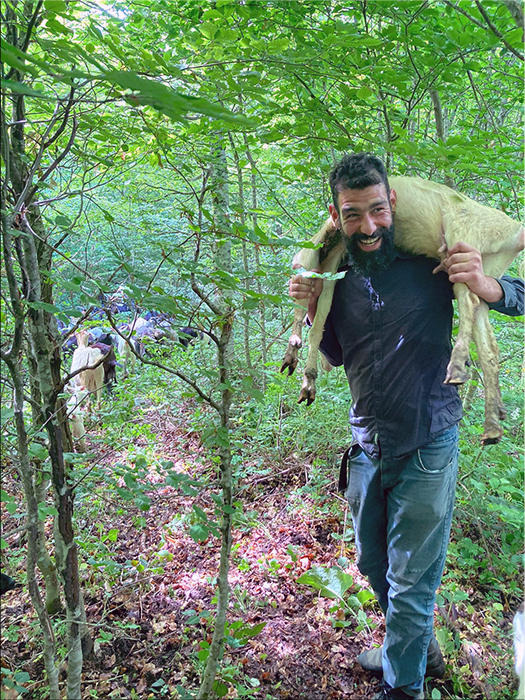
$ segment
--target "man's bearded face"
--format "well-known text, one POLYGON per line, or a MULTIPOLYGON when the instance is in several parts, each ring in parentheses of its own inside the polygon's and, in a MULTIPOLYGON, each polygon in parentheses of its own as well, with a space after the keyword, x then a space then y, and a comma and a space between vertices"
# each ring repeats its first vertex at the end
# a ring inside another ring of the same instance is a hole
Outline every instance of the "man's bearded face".
POLYGON ((394 223, 389 227, 377 227, 372 236, 356 232, 349 238, 344 235, 347 251, 356 271, 364 276, 369 276, 373 273, 382 271, 388 268, 396 255, 394 243, 394 223), (372 242, 379 238, 382 240, 379 248, 368 252, 365 247, 368 240, 372 242), (361 242, 361 246, 357 245, 361 242))

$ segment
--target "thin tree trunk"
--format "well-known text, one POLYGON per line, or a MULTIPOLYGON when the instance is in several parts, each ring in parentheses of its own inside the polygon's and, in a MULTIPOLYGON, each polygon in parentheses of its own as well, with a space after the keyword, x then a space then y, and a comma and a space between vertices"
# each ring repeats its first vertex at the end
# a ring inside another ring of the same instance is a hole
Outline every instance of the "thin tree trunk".
POLYGON ((48 678, 51 700, 60 700, 55 641, 50 618, 42 600, 36 577, 35 569, 39 555, 38 520, 38 499, 35 493, 34 481, 28 449, 28 440, 23 413, 24 393, 21 353, 23 338, 24 312, 13 266, 11 226, 7 219, 4 191, 3 187, 0 201, 2 228, 2 239, 4 263, 14 320, 13 342, 8 353, 2 352, 2 359, 6 364, 10 373, 14 389, 13 399, 20 473, 24 490, 27 512, 27 579, 30 596, 42 629, 44 644, 44 665, 48 678))
MULTIPOLYGON (((244 229, 246 223, 244 193, 244 186, 242 170, 240 163, 239 155, 235 146, 231 133, 228 133, 237 170, 239 195, 240 222, 244 229)), ((243 326, 244 344, 246 365, 251 372, 252 369, 249 326, 249 314, 247 310, 243 310, 243 326)), ((242 251, 243 265, 245 273, 244 285, 246 290, 250 289, 253 280, 249 268, 248 255, 246 242, 243 237, 242 244, 242 251)))
MULTIPOLYGON (((266 373, 267 351, 266 353, 267 343, 266 323, 265 312, 265 305, 262 301, 259 305, 261 336, 261 359, 263 370, 261 377, 261 385, 262 391, 266 391, 266 373)), ((244 134, 244 138, 246 154, 250 163, 251 169, 252 210, 253 208, 252 221, 254 229, 258 226, 257 207, 257 194, 256 171, 256 166, 250 150, 246 134, 244 134)), ((260 270, 260 259, 258 247, 256 243, 255 248, 255 266, 256 270, 260 270)), ((263 291, 260 278, 256 278, 256 284, 257 292, 262 295, 263 291)))
MULTIPOLYGON (((39 384, 42 396, 43 413, 48 436, 56 507, 58 511, 58 518, 55 529, 55 544, 58 568, 64 587, 66 603, 66 616, 68 628, 68 661, 67 698, 81 698, 81 677, 83 656, 81 642, 81 630, 84 625, 78 568, 77 549, 74 539, 72 519, 74 495, 67 483, 66 470, 64 461, 62 428, 56 413, 55 385, 53 381, 49 359, 49 348, 44 319, 44 312, 40 309, 31 307, 28 314, 28 322, 31 352, 37 366, 39 384)), ((30 288, 29 301, 39 303, 42 299, 40 273, 35 238, 24 217, 24 251, 26 267, 30 288)))
MULTIPOLYGON (((206 700, 211 693, 216 674, 218 662, 223 648, 225 631, 226 617, 229 595, 229 585, 228 578, 232 538, 231 534, 233 510, 231 452, 229 440, 230 422, 231 393, 229 389, 223 388, 220 407, 220 421, 222 433, 221 445, 219 449, 221 478, 220 482, 223 508, 221 531, 222 537, 218 581, 218 592, 217 613, 213 635, 206 666, 197 698, 201 700, 206 700)), ((228 357, 228 348, 231 341, 233 316, 231 313, 223 323, 218 351, 221 386, 229 387, 231 380, 228 357)))
MULTIPOLYGON (((440 139, 444 145, 446 141, 446 134, 441 102, 438 90, 432 89, 430 93, 433 105, 436 127, 436 132, 439 139, 440 139)), ((449 175, 445 174, 444 179, 447 186, 454 188, 454 181, 449 175)))
MULTIPOLYGON (((226 304, 221 289, 217 290, 216 303, 221 315, 219 322, 221 330, 218 346, 218 361, 221 390, 221 402, 218 408, 220 417, 219 446, 220 468, 220 484, 222 500, 221 549, 218 579, 218 594, 217 611, 214 631, 207 661, 198 695, 198 700, 206 700, 212 691, 218 664, 224 644, 225 627, 229 595, 228 575, 230 563, 232 515, 234 510, 232 504, 232 482, 231 451, 229 439, 231 395, 231 374, 230 370, 233 344, 233 312, 226 304)), ((228 179, 225 150, 219 143, 214 152, 214 163, 211 186, 217 235, 217 244, 215 252, 215 263, 217 268, 231 272, 231 240, 228 240, 229 228, 228 210, 229 206, 228 179)))
MULTIPOLYGON (((50 614, 55 614, 61 609, 60 588, 60 583, 55 564, 47 551, 45 529, 45 521, 38 519, 37 526, 37 549, 38 553, 37 564, 45 580, 46 608, 50 614)), ((44 420, 41 410, 41 394, 37 379, 37 366, 29 351, 25 353, 30 367, 29 379, 31 398, 32 424, 40 431, 44 429, 44 420)), ((44 474, 40 460, 33 459, 34 466, 33 473, 33 488, 38 503, 45 503, 49 484, 48 480, 44 474)))

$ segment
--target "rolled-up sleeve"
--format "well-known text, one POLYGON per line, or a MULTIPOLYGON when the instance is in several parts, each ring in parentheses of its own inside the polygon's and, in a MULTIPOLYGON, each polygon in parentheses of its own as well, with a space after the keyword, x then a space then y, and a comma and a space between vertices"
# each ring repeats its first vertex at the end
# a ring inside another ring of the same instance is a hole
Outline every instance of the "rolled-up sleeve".
POLYGON ((524 281, 519 278, 515 278, 506 276, 496 279, 502 288, 504 297, 499 301, 494 303, 488 303, 489 308, 509 316, 522 316, 524 313, 524 281))

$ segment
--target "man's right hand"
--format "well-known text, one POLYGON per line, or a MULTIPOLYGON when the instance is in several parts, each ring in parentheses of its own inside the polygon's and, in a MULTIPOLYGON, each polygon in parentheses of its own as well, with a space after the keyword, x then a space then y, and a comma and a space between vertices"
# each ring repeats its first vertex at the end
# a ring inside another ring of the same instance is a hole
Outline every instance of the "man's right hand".
MULTIPOLYGON (((308 315, 310 322, 313 322, 316 313, 318 300, 323 288, 323 279, 309 279, 299 275, 291 276, 289 283, 289 295, 296 300, 308 300, 308 315)), ((294 269, 300 268, 302 266, 295 264, 294 269)), ((312 270, 315 272, 319 272, 319 270, 312 270)))

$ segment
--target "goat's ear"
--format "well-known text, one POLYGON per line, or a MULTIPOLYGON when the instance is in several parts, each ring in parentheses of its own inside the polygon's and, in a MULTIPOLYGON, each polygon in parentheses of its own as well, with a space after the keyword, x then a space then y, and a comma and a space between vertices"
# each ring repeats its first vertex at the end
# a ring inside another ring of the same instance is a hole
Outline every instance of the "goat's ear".
POLYGON ((329 205, 329 211, 330 215, 334 228, 338 229, 341 228, 341 224, 340 220, 339 215, 335 206, 331 203, 329 205))
POLYGON ((390 189, 390 196, 389 194, 390 199, 390 203, 392 211, 393 212, 395 212, 396 205, 397 199, 397 194, 394 188, 390 189))

